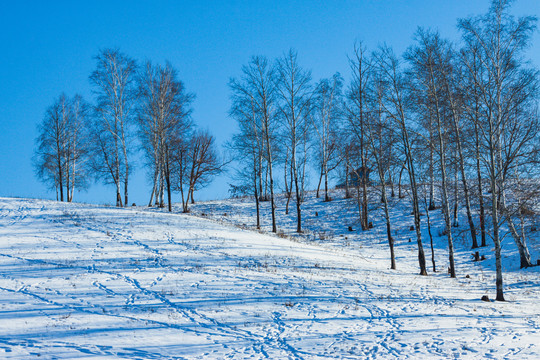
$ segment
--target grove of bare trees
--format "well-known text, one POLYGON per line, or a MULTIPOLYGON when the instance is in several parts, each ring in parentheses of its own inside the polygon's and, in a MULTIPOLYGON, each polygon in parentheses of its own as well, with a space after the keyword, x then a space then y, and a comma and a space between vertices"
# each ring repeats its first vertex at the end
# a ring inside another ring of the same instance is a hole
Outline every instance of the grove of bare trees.
POLYGON ((89 113, 89 106, 80 95, 75 95, 72 99, 63 94, 47 109, 44 119, 38 126, 39 135, 36 140, 37 146, 33 160, 36 168, 38 177, 51 188, 55 189, 57 200, 72 202, 75 188, 85 189, 88 185, 88 158, 89 150, 88 133, 85 127, 89 113))
POLYGON ((492 239, 495 251, 497 300, 503 301, 501 229, 507 229, 519 250, 521 267, 533 266, 526 239, 525 219, 539 188, 535 169, 538 163, 540 119, 538 109, 539 72, 524 57, 538 19, 529 16, 516 18, 510 14, 511 0, 493 0, 487 14, 459 20, 458 25, 462 37, 459 43, 452 43, 433 30, 418 28, 412 44, 401 57, 385 44, 370 52, 358 41, 349 60, 351 73, 348 87, 342 92, 343 80, 339 73, 312 86, 310 71, 300 67, 298 54, 292 50, 272 63, 262 56, 255 57, 243 69, 244 78, 231 80, 231 115, 240 126, 232 143, 232 150, 243 157, 235 190, 254 196, 257 210, 257 227, 260 227, 260 201, 264 201, 269 180, 271 193, 272 231, 276 231, 274 191, 275 184, 282 184, 287 200, 285 207, 288 214, 289 199, 295 196, 297 232, 302 232, 302 192, 300 170, 306 163, 314 164, 314 172, 318 175, 317 198, 323 178, 325 185, 324 201, 330 201, 328 190, 329 173, 336 168, 347 198, 355 193, 361 229, 368 232, 372 226, 370 209, 378 207, 371 199, 380 199, 389 244, 391 269, 397 268, 388 198, 394 197, 397 182, 399 197, 408 196, 411 203, 420 275, 428 275, 424 249, 423 228, 429 235, 434 272, 433 237, 429 212, 440 211, 445 223, 443 232, 448 244, 448 274, 454 278, 459 271, 454 255, 455 235, 466 236, 472 249, 487 246, 487 237, 492 239), (460 230, 459 210, 464 209, 467 231, 460 230), (278 179, 272 169, 281 165, 284 170, 282 179, 278 179))
POLYGON ((33 161, 37 176, 51 188, 56 190, 59 201, 73 201, 74 189, 86 189, 92 180, 115 186, 115 206, 129 206, 129 179, 137 158, 141 158, 151 184, 149 207, 153 204, 163 208, 167 202, 168 210, 172 212, 173 192, 180 193, 184 212, 188 211, 188 198, 193 204, 195 197, 194 192, 208 185, 211 180, 222 171, 225 163, 219 153, 212 135, 207 131, 197 130, 191 116, 194 94, 188 93, 171 64, 159 65, 147 61, 143 66, 117 49, 103 49, 95 56, 96 68, 89 77, 93 90, 94 102, 87 102, 79 95, 70 98, 63 94, 47 109, 44 119, 38 128, 39 134, 36 140, 36 149, 33 161), (183 195, 187 190, 187 200, 183 195))

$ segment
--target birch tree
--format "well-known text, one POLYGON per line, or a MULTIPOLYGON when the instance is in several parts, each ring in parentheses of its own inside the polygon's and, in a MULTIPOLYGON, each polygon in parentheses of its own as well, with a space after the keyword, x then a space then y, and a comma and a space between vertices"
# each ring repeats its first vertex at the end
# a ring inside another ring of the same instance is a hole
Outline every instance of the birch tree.
POLYGON ((420 212, 416 170, 412 140, 410 135, 411 131, 412 122, 406 102, 406 93, 407 87, 403 72, 399 61, 391 49, 387 47, 381 47, 374 55, 374 65, 377 69, 385 86, 384 97, 381 103, 382 107, 398 129, 401 142, 402 152, 405 159, 405 167, 408 174, 411 191, 411 198, 413 207, 414 223, 417 239, 420 275, 427 275, 425 256, 422 241, 420 212))
POLYGON ((368 90, 370 94, 368 103, 371 110, 366 123, 366 137, 370 155, 376 168, 381 190, 381 201, 383 204, 383 212, 385 221, 387 238, 389 244, 391 269, 396 269, 396 265, 394 245, 394 239, 392 235, 392 230, 387 186, 390 167, 393 159, 392 147, 388 145, 395 140, 394 133, 391 128, 391 118, 385 113, 383 104, 384 92, 387 90, 382 79, 378 73, 374 72, 372 81, 368 90))
MULTIPOLYGON (((367 187, 368 183, 367 150, 367 143, 365 138, 366 130, 366 96, 369 79, 371 65, 368 60, 365 49, 361 43, 355 44, 353 56, 349 60, 352 75, 352 79, 348 90, 346 107, 349 124, 358 144, 359 150, 361 174, 357 172, 356 177, 360 180, 360 184, 362 189, 362 197, 357 193, 360 211, 360 221, 362 230, 367 230, 369 225, 368 210, 368 200, 367 187)), ((354 167, 353 171, 358 170, 354 167)))
MULTIPOLYGON (((274 186, 275 146, 277 126, 276 117, 276 102, 277 92, 275 78, 275 69, 271 66, 266 58, 261 56, 256 56, 251 59, 248 65, 242 67, 242 77, 239 79, 231 79, 230 86, 234 96, 241 97, 250 103, 256 116, 262 142, 261 145, 263 149, 263 158, 269 179, 268 183, 270 194, 272 221, 272 231, 277 233, 277 228, 275 212, 276 206, 274 196, 274 186)), ((260 188, 262 195, 262 173, 261 175, 260 188)))
POLYGON ((469 158, 473 159, 473 163, 476 177, 476 183, 475 187, 477 196, 479 217, 480 233, 481 241, 480 246, 483 247, 487 246, 486 235, 486 216, 484 199, 483 172, 483 164, 481 154, 483 150, 481 139, 482 135, 480 132, 480 123, 483 112, 481 108, 482 99, 479 92, 474 79, 484 77, 479 73, 484 71, 481 61, 478 57, 479 51, 477 44, 468 44, 467 47, 473 46, 470 51, 461 51, 460 56, 461 62, 467 64, 462 72, 463 77, 461 83, 462 89, 470 89, 463 98, 464 104, 464 114, 465 122, 474 136, 470 138, 468 143, 469 151, 469 158))
POLYGON ((145 153, 153 184, 149 204, 151 205, 153 196, 160 207, 164 206, 164 192, 167 191, 168 203, 168 209, 172 212, 172 191, 171 174, 173 167, 173 153, 185 150, 184 144, 188 141, 192 124, 190 116, 191 112, 191 104, 195 95, 186 92, 184 85, 177 77, 177 73, 168 62, 165 66, 155 65, 147 62, 144 68, 139 75, 138 90, 139 105, 137 109, 137 120, 140 140, 145 153))
MULTIPOLYGON (((526 154, 528 144, 535 134, 530 123, 526 123, 513 114, 520 114, 535 95, 537 86, 538 72, 524 67, 523 53, 529 43, 530 38, 536 27, 536 18, 532 17, 515 18, 509 14, 510 0, 493 0, 489 12, 483 16, 459 20, 459 24, 465 44, 465 51, 477 51, 477 56, 482 66, 482 71, 478 71, 467 56, 462 57, 481 100, 482 117, 478 126, 485 152, 484 159, 491 196, 492 237, 495 247, 496 277, 496 301, 504 301, 501 249, 501 217, 504 213, 505 186, 508 185, 509 171, 523 159, 526 154)), ((518 241, 518 247, 524 246, 518 241)))
POLYGON ((183 201, 185 208, 185 212, 187 212, 187 205, 188 201, 194 204, 194 192, 208 185, 213 177, 219 174, 222 170, 225 164, 219 157, 216 150, 214 137, 207 131, 203 131, 199 130, 192 136, 188 150, 189 172, 189 186, 186 201, 183 201))
POLYGON ((312 91, 310 83, 311 79, 311 73, 302 69, 298 63, 296 51, 291 50, 277 61, 276 82, 276 86, 278 97, 278 101, 279 117, 282 121, 282 136, 285 140, 290 156, 288 160, 295 192, 297 223, 297 232, 302 233, 302 221, 301 206, 303 198, 303 190, 304 186, 301 166, 305 163, 307 154, 304 147, 307 142, 307 134, 310 128, 310 123, 311 101, 312 91))
POLYGON ((87 184, 87 176, 86 165, 88 157, 88 141, 86 128, 87 116, 87 105, 81 96, 77 95, 71 99, 63 93, 47 110, 44 118, 38 127, 39 134, 36 140, 36 149, 33 160, 37 176, 43 181, 56 190, 58 200, 72 202, 75 188, 85 188, 87 184))
POLYGON ((135 79, 136 67, 136 62, 116 49, 104 49, 95 57, 96 63, 96 69, 92 72, 90 79, 96 98, 94 121, 93 126, 94 160, 92 164, 97 177, 102 179, 106 183, 111 183, 115 185, 116 193, 116 205, 120 207, 128 204, 128 189, 130 169, 131 133, 132 120, 136 97, 135 79), (124 200, 122 202, 121 190, 123 184, 124 200))
POLYGON ((329 201, 328 189, 329 173, 339 166, 341 162, 339 142, 340 131, 342 126, 341 122, 342 118, 342 93, 343 79, 338 72, 330 79, 323 79, 319 81, 315 89, 313 110, 311 120, 315 133, 315 143, 317 154, 316 159, 320 174, 316 196, 319 197, 319 191, 322 179, 324 178, 325 201, 329 201))
POLYGON ((448 130, 449 126, 445 115, 445 108, 441 77, 441 69, 440 56, 438 53, 443 45, 436 34, 431 34, 420 29, 417 33, 417 39, 418 45, 409 48, 405 56, 411 65, 410 76, 413 92, 412 96, 416 99, 424 98, 425 107, 420 107, 418 111, 426 111, 429 115, 435 119, 437 151, 439 158, 439 165, 441 180, 441 187, 442 207, 445 223, 445 230, 448 242, 449 258, 449 267, 451 277, 456 277, 455 268, 453 239, 448 190, 449 185, 447 171, 448 159, 447 161, 448 148, 447 144, 448 138, 448 130))
POLYGON ((237 122, 239 128, 239 132, 233 136, 232 142, 228 146, 241 158, 249 158, 250 162, 244 161, 240 162, 241 169, 238 171, 237 176, 242 183, 239 188, 244 188, 244 180, 250 185, 252 193, 254 197, 256 208, 256 227, 260 230, 260 198, 262 195, 262 179, 264 151, 264 141, 260 119, 256 111, 253 100, 243 91, 235 91, 235 87, 240 84, 231 81, 230 85, 233 92, 231 98, 232 104, 229 113, 237 122))
POLYGON ((88 103, 78 94, 69 100, 69 118, 67 126, 67 138, 65 159, 66 163, 66 179, 67 201, 73 202, 75 188, 83 189, 88 186, 88 170, 89 142, 87 126, 90 107, 88 103))

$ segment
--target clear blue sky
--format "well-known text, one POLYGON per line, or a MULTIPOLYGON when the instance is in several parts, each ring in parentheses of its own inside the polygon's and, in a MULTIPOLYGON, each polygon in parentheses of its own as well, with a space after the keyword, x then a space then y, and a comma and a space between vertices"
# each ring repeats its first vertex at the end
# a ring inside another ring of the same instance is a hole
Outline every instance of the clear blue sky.
MULTIPOLYGON (((122 1, 30 1, 1 0, 0 5, 0 186, 0 196, 54 198, 54 194, 35 179, 31 161, 37 124, 43 117, 45 110, 62 91, 71 96, 78 92, 91 101, 91 94, 88 77, 94 67, 93 57, 101 48, 116 47, 139 61, 150 59, 155 62, 170 61, 177 69, 188 90, 197 94, 192 117, 200 126, 211 130, 220 144, 228 140, 236 128, 234 122, 228 118, 229 100, 228 79, 239 75, 241 67, 253 55, 265 55, 273 59, 292 47, 298 50, 300 64, 312 71, 314 80, 330 76, 337 71, 349 79, 347 58, 357 38, 371 49, 385 41, 401 54, 410 43, 417 26, 438 28, 442 35, 456 41, 459 37, 456 27, 457 19, 487 12, 489 0, 372 0, 338 1, 122 1)), ((113 188, 93 184, 87 193, 77 194, 75 200, 102 203, 115 203, 113 188)), ((134 174, 130 189, 130 202, 143 203, 147 201, 149 186, 146 182, 143 170, 139 168, 134 174)), ((517 0, 512 9, 516 15, 540 15, 540 0, 517 0)), ((206 199, 227 197, 227 178, 222 177, 197 197, 206 199)), ((529 55, 534 64, 540 66, 540 34, 536 33, 529 55)))

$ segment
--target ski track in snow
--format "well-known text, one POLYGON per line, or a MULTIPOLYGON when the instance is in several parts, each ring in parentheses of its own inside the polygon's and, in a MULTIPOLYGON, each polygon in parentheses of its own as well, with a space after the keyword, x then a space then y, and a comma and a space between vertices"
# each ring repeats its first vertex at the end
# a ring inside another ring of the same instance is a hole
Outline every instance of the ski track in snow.
MULTIPOLYGON (((307 216, 305 222, 311 227, 304 238, 289 240, 231 227, 250 223, 252 215, 243 201, 211 202, 195 206, 194 213, 213 214, 216 221, 140 208, 120 209, 36 200, 0 198, 0 358, 44 358, 209 359, 314 359, 337 358, 347 359, 486 358, 540 358, 540 282, 537 268, 520 271, 513 268, 508 254, 505 264, 505 284, 509 303, 484 303, 479 300, 482 295, 493 290, 494 274, 489 258, 484 265, 469 262, 470 250, 464 246, 456 255, 459 270, 458 279, 450 279, 441 271, 426 278, 416 275, 415 246, 407 241, 409 220, 396 204, 396 247, 398 271, 389 271, 384 233, 375 231, 362 241, 358 233, 339 233, 354 217, 331 215, 338 207, 349 209, 336 201, 333 210, 315 204, 318 219, 307 216)), ((437 239, 437 259, 440 269, 445 267, 444 240, 437 239)), ((286 230, 295 224, 292 218, 281 223, 286 230)))

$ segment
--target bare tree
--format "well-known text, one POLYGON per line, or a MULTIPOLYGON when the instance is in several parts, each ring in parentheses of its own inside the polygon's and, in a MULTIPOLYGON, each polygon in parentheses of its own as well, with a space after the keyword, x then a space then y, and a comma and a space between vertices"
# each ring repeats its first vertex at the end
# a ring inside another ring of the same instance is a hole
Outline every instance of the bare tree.
POLYGON ((290 155, 289 163, 292 179, 292 183, 294 183, 297 215, 297 232, 301 234, 302 228, 301 205, 303 198, 303 178, 301 172, 301 164, 305 162, 307 154, 302 148, 307 141, 307 133, 310 128, 310 119, 312 90, 310 85, 311 77, 310 72, 302 69, 299 65, 297 59, 297 53, 291 50, 277 61, 276 86, 279 100, 278 105, 279 113, 279 117, 282 121, 282 136, 286 141, 286 146, 290 155))
POLYGON ((218 175, 222 170, 225 164, 219 157, 216 150, 214 137, 207 131, 202 131, 198 130, 191 139, 188 151, 189 167, 189 184, 187 198, 184 204, 184 212, 187 212, 187 204, 189 201, 194 205, 194 192, 208 185, 214 176, 218 175))
POLYGON ((391 118, 384 111, 383 104, 384 92, 387 90, 380 76, 375 72, 369 88, 370 98, 368 104, 370 110, 370 114, 367 119, 365 128, 367 143, 369 147, 369 154, 373 160, 376 168, 381 190, 381 200, 383 207, 388 242, 390 251, 391 269, 396 269, 395 253, 394 248, 394 239, 392 235, 392 231, 387 187, 388 179, 388 175, 393 156, 392 147, 388 145, 395 140, 394 133, 391 128, 391 118))
POLYGON ((47 110, 44 118, 38 129, 39 135, 36 139, 37 146, 33 160, 37 176, 51 187, 56 189, 57 195, 57 200, 72 202, 75 188, 85 188, 87 184, 86 164, 88 153, 88 145, 85 125, 86 125, 87 106, 83 99, 78 94, 71 100, 63 93, 47 110))
POLYGON ((237 121, 239 129, 239 133, 235 134, 229 146, 235 154, 239 154, 239 158, 249 158, 250 162, 240 161, 241 168, 237 173, 237 177, 242 182, 246 181, 246 184, 243 183, 235 188, 240 189, 251 186, 255 200, 256 210, 256 223, 257 229, 260 229, 260 197, 262 194, 262 179, 264 151, 264 142, 260 120, 255 108, 253 100, 243 92, 234 89, 239 84, 231 79, 231 89, 234 91, 231 97, 232 103, 229 115, 237 121))
POLYGON ((421 107, 419 111, 425 111, 431 115, 435 120, 437 132, 437 140, 441 181, 442 208, 445 222, 445 230, 448 242, 450 273, 451 277, 456 277, 453 244, 453 238, 450 213, 449 196, 448 197, 447 155, 448 151, 447 144, 449 125, 444 115, 445 109, 443 89, 441 89, 442 83, 440 77, 442 73, 441 68, 444 64, 439 63, 441 57, 439 53, 444 45, 440 40, 437 34, 432 34, 421 29, 419 29, 416 36, 418 45, 409 48, 405 56, 411 65, 410 76, 413 92, 413 98, 419 99, 424 98, 423 102, 428 108, 421 107))
POLYGON ((316 134, 315 140, 317 152, 317 165, 320 170, 320 174, 316 196, 319 197, 319 191, 322 180, 324 176, 325 201, 329 201, 328 188, 329 173, 338 167, 341 162, 341 158, 339 152, 339 133, 341 128, 342 112, 342 88, 343 80, 340 74, 336 73, 331 79, 324 79, 320 80, 315 89, 314 104, 314 109, 311 118, 316 134))
MULTIPOLYGON (((514 174, 511 181, 511 189, 508 190, 513 201, 508 201, 505 193, 502 200, 502 208, 510 233, 514 240, 518 245, 518 250, 520 253, 520 267, 525 268, 531 266, 531 257, 526 244, 525 217, 536 214, 532 211, 540 193, 540 188, 536 181, 526 178, 526 176, 535 173, 537 161, 532 161, 528 164, 523 164, 518 168, 514 168, 514 174), (515 224, 516 218, 519 220, 519 227, 515 224)), ((538 156, 540 139, 538 137, 534 140, 529 148, 534 157, 538 156)), ((540 120, 537 114, 531 114, 532 119, 528 120, 535 122, 538 127, 540 120)))
POLYGON ((70 203, 73 201, 75 187, 85 189, 88 185, 88 173, 89 141, 87 127, 90 106, 81 96, 77 94, 70 101, 70 116, 67 127, 68 133, 66 147, 66 181, 67 199, 70 203))
POLYGON ((129 155, 131 147, 130 138, 130 129, 136 97, 135 80, 136 62, 116 49, 104 49, 95 57, 96 63, 96 68, 90 77, 90 81, 94 88, 96 99, 94 122, 93 127, 94 156, 93 167, 97 177, 102 179, 107 183, 113 183, 116 188, 116 206, 122 206, 121 185, 124 184, 124 203, 127 207, 128 199, 128 187, 130 170, 129 155))
MULTIPOLYGON (((242 101, 249 103, 253 107, 253 111, 257 120, 256 125, 259 128, 257 134, 260 134, 261 144, 263 151, 261 161, 264 159, 266 163, 265 169, 269 179, 268 184, 270 191, 270 195, 272 219, 272 231, 277 232, 276 218, 275 216, 274 179, 273 168, 275 160, 275 138, 277 129, 276 114, 276 83, 274 79, 275 69, 270 65, 265 57, 257 56, 252 58, 248 65, 242 67, 242 78, 238 80, 234 79, 230 80, 230 86, 234 97, 243 99, 242 101)), ((260 189, 259 193, 263 194, 262 177, 262 170, 261 172, 260 189)), ((260 170, 264 167, 260 166, 260 170)))
MULTIPOLYGON (((357 192, 359 202, 360 214, 360 222, 363 230, 367 230, 369 226, 368 211, 368 200, 367 187, 368 183, 367 150, 367 142, 365 138, 366 130, 366 111, 367 87, 370 80, 369 78, 371 65, 368 61, 365 49, 361 43, 356 43, 354 47, 354 54, 349 60, 352 73, 352 78, 347 95, 348 101, 345 106, 350 127, 358 143, 360 159, 360 165, 361 173, 357 173, 356 176, 362 189, 362 200, 357 192)), ((353 168, 352 170, 356 172, 358 168, 353 168)))
POLYGON ((401 141, 402 150, 405 160, 405 167, 408 174, 411 191, 411 198, 413 205, 414 225, 417 237, 418 251, 418 257, 420 269, 420 275, 427 275, 425 256, 422 243, 421 224, 417 181, 413 146, 410 134, 410 127, 412 123, 406 102, 406 80, 400 68, 400 64, 397 58, 389 47, 381 47, 374 55, 374 62, 378 72, 381 74, 381 80, 385 86, 384 97, 381 103, 382 107, 387 115, 391 118, 399 130, 401 141))
MULTIPOLYGON (((497 301, 504 301, 500 234, 501 210, 504 216, 504 207, 505 187, 508 183, 510 172, 526 155, 527 145, 535 135, 535 124, 524 123, 520 116, 513 115, 523 113, 537 87, 538 72, 524 68, 522 55, 536 26, 536 17, 523 17, 516 19, 509 14, 510 0, 493 0, 489 12, 484 16, 459 20, 459 24, 465 43, 465 52, 476 51, 482 67, 480 71, 470 60, 470 56, 461 56, 471 77, 481 100, 480 111, 482 115, 478 125, 484 154, 484 162, 490 187, 491 197, 492 235, 495 247, 497 301)), ((518 241, 518 248, 524 245, 518 241)))
POLYGON ((463 124, 464 103, 463 98, 467 96, 466 92, 463 87, 463 82, 458 80, 463 76, 456 63, 455 56, 455 52, 449 43, 441 39, 437 32, 431 36, 434 43, 440 45, 435 47, 435 61, 439 75, 439 80, 443 95, 447 105, 450 123, 450 131, 455 149, 455 193, 456 199, 454 203, 454 226, 457 226, 458 184, 458 172, 461 177, 461 183, 463 190, 463 196, 465 203, 466 212, 472 243, 473 250, 478 247, 476 230, 472 215, 470 196, 470 189, 467 181, 466 168, 465 166, 466 162, 464 146, 464 142, 462 138, 463 124))
POLYGON ((139 77, 138 93, 139 103, 137 111, 137 117, 139 128, 139 135, 151 173, 153 185, 149 203, 151 205, 153 196, 162 208, 165 188, 166 188, 168 200, 168 209, 172 212, 171 185, 171 172, 173 168, 173 155, 180 151, 185 151, 184 145, 187 141, 192 124, 190 117, 191 110, 190 105, 195 95, 186 92, 183 83, 177 79, 177 74, 170 64, 166 63, 164 67, 147 62, 139 77))
POLYGON ((42 122, 38 127, 39 135, 36 140, 37 148, 34 158, 34 165, 36 169, 37 176, 52 187, 56 189, 58 198, 58 192, 60 195, 60 201, 64 201, 65 154, 64 150, 66 142, 68 117, 67 103, 68 99, 63 93, 56 102, 47 109, 46 114, 42 122))
POLYGON ((482 75, 473 75, 483 71, 483 66, 478 56, 479 52, 478 45, 470 44, 466 45, 476 47, 470 51, 461 51, 461 57, 467 65, 462 73, 462 89, 470 89, 464 97, 463 95, 464 107, 465 124, 469 125, 470 131, 475 135, 468 141, 469 152, 471 153, 470 157, 474 159, 474 166, 476 178, 476 188, 479 210, 479 219, 481 242, 480 246, 483 247, 487 246, 486 235, 486 218, 485 213, 482 165, 482 159, 481 154, 482 150, 481 135, 480 131, 481 107, 482 99, 475 83, 475 77, 482 77, 482 75))

